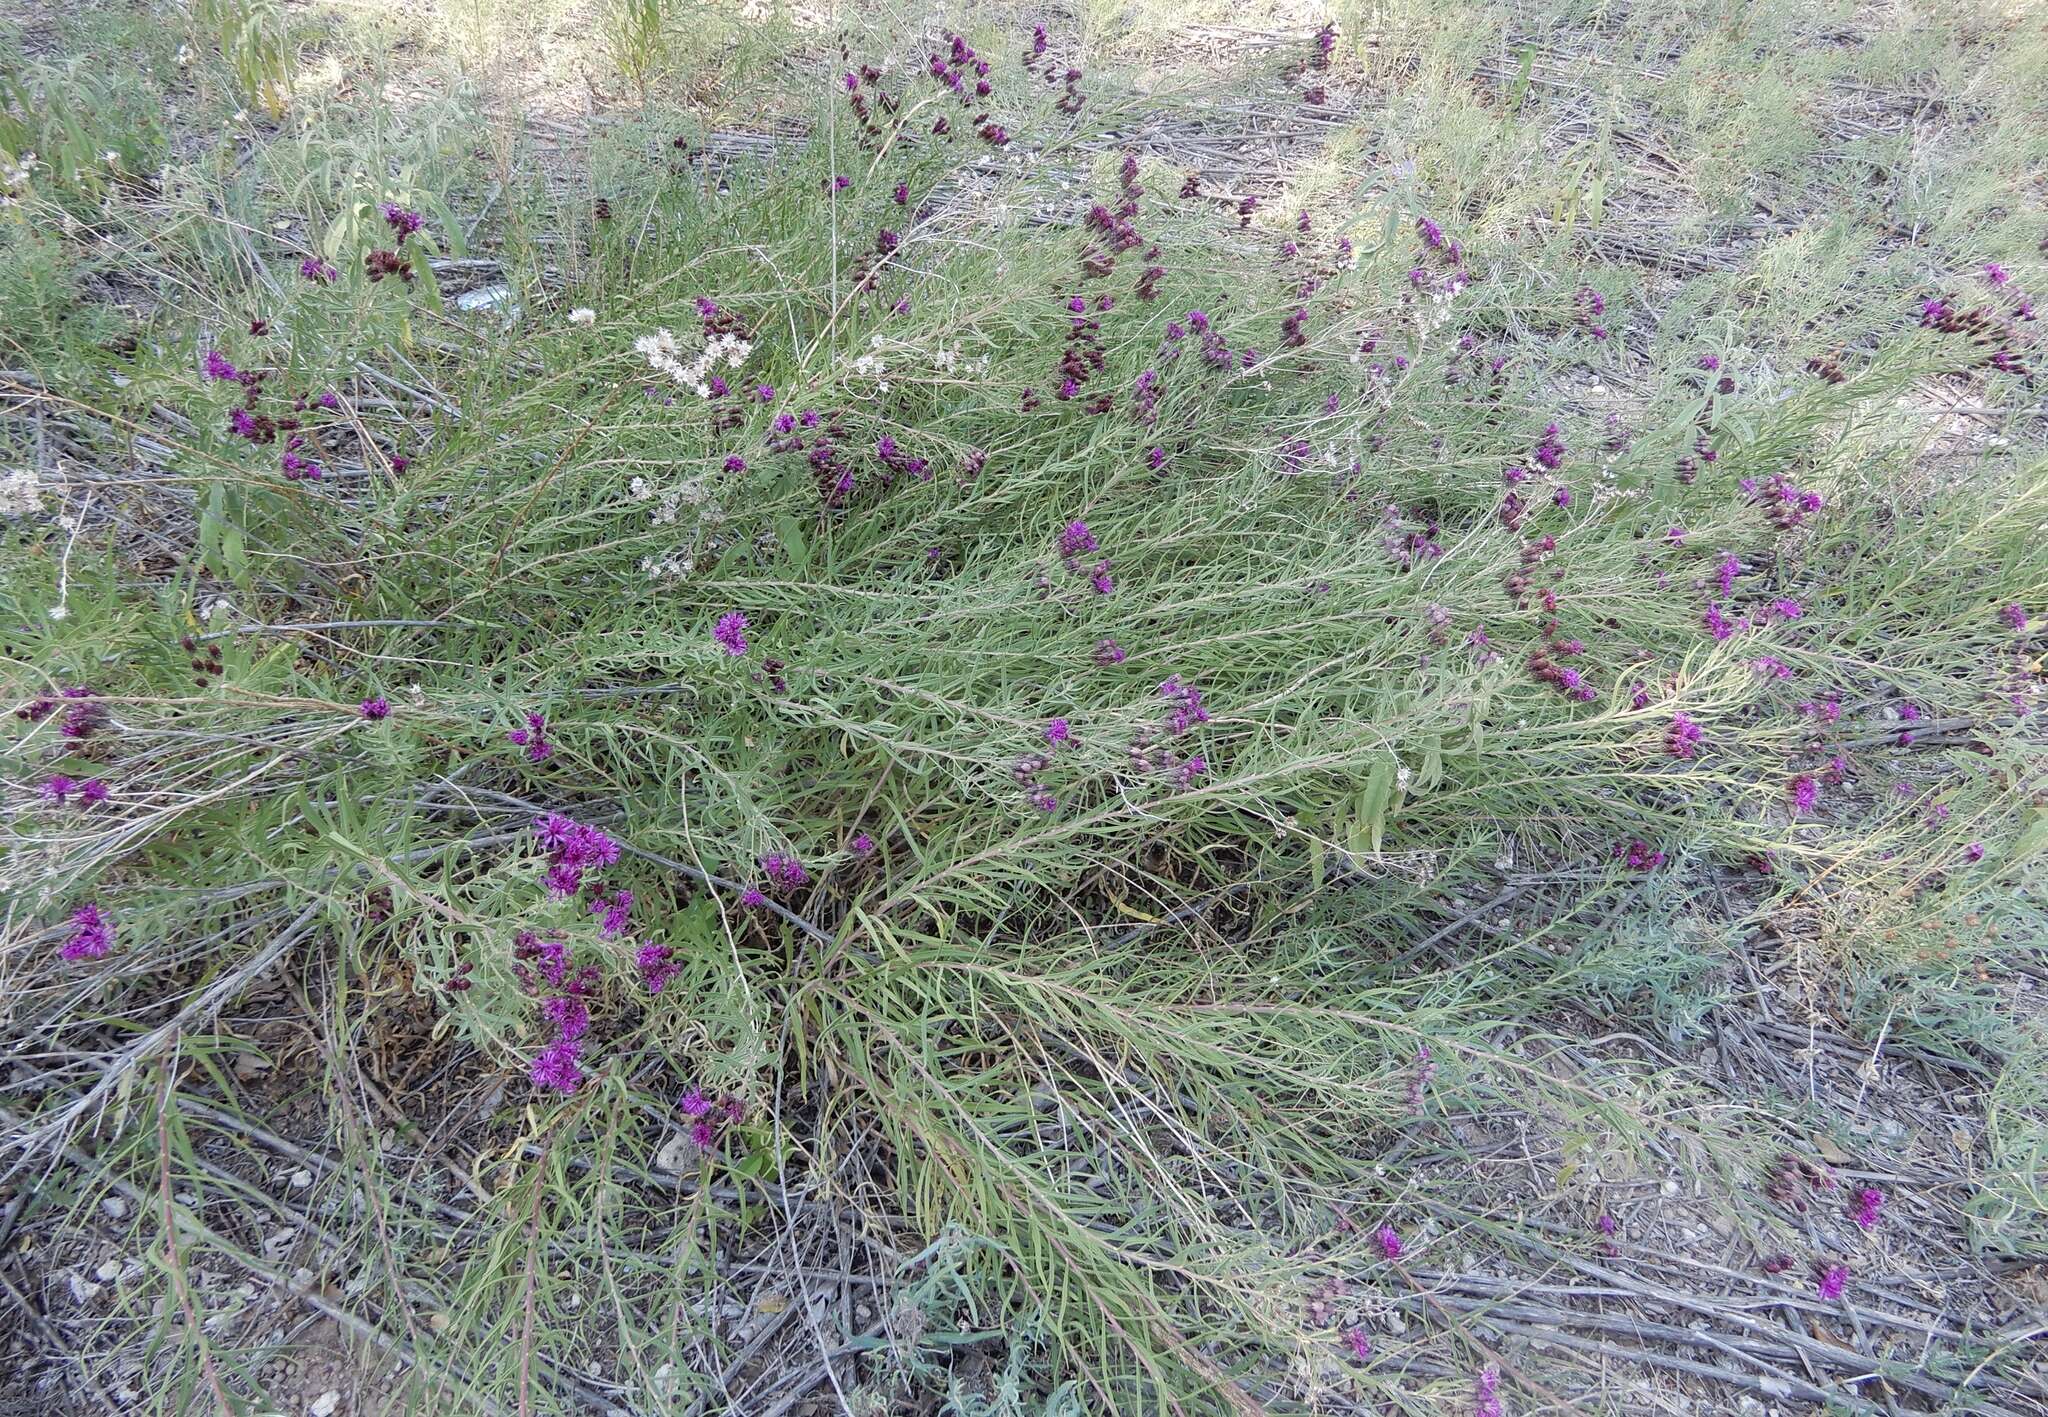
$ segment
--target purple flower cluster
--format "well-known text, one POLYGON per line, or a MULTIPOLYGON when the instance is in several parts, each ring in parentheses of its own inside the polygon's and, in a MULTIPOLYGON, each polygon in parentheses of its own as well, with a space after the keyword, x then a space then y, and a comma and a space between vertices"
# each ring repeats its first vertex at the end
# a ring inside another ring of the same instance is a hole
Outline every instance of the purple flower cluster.
POLYGON ((82 808, 104 804, 109 800, 110 793, 105 783, 99 779, 92 779, 81 783, 59 773, 40 785, 39 794, 44 801, 62 807, 74 793, 78 798, 78 806, 82 808))
POLYGON ((1375 1231, 1375 1237, 1384 1258, 1388 1260, 1398 1260, 1404 1253, 1403 1241, 1393 1226, 1384 1223, 1375 1231))
POLYGON ((542 882, 557 899, 574 896, 583 889, 586 874, 593 875, 615 863, 621 854, 619 844, 600 828, 578 823, 558 813, 547 813, 534 824, 535 837, 548 855, 548 864, 542 882))
POLYGON ((104 706, 98 703, 96 691, 80 686, 63 689, 57 698, 37 698, 15 711, 17 719, 31 723, 40 722, 64 705, 64 713, 59 722, 59 734, 66 739, 81 740, 90 738, 107 723, 108 716, 104 706))
POLYGON ((1809 814, 1815 810, 1819 799, 1819 784, 1811 774, 1802 773, 1794 777, 1788 784, 1787 790, 1791 798, 1795 811, 1801 814, 1809 814))
POLYGON ((1695 757, 1702 739, 1702 730, 1699 724, 1683 712, 1675 714, 1666 736, 1665 749, 1667 755, 1680 760, 1689 760, 1695 757))
POLYGON ((737 657, 745 655, 750 647, 745 634, 752 624, 743 612, 733 611, 721 615, 715 625, 713 637, 726 654, 737 657))
POLYGON ((743 1104, 737 1098, 727 1097, 714 1103, 701 1087, 693 1084, 680 1098, 679 1109, 689 1121, 687 1130, 692 1143, 699 1151, 708 1152, 715 1146, 722 1128, 738 1124, 744 1120, 745 1112, 743 1104))
POLYGON ((1474 1417, 1504 1417, 1505 1410, 1498 1394, 1499 1372, 1493 1364, 1487 1364, 1478 1374, 1475 1381, 1474 1417))
POLYGON ((71 918, 75 930, 60 951, 61 958, 67 961, 102 958, 112 946, 113 924, 105 917, 95 902, 88 902, 75 910, 71 918))
POLYGON ((1419 1113, 1422 1109, 1426 1090, 1438 1072, 1438 1065, 1434 1062, 1430 1048, 1425 1045, 1418 1047, 1416 1057, 1416 1070, 1409 1080, 1407 1099, 1408 1110, 1419 1113))
POLYGON ((528 1070, 535 1087, 567 1095, 574 1093, 587 1078, 581 1065, 585 1039, 591 1023, 587 999, 598 987, 598 971, 591 964, 572 969, 566 942, 542 938, 527 930, 514 937, 515 974, 524 988, 539 993, 541 1016, 554 1030, 552 1039, 535 1055, 528 1070))
POLYGON ((1884 1198, 1883 1192, 1875 1188, 1865 1187, 1858 1191, 1852 1219, 1862 1230, 1869 1231, 1875 1226, 1884 1198))
POLYGON ((1652 848, 1639 839, 1615 844, 1611 853, 1614 859, 1623 861, 1628 869, 1639 872, 1647 872, 1663 866, 1666 861, 1666 853, 1652 848))
POLYGON ((757 864, 772 886, 782 891, 791 891, 810 883, 810 875, 795 855, 788 853, 770 853, 759 858, 757 864))
POLYGON ((674 951, 668 946, 648 942, 636 951, 635 964, 643 986, 649 994, 659 994, 667 983, 681 972, 681 966, 674 960, 674 951))
POLYGON ((1114 581, 1110 574, 1111 564, 1107 558, 1098 558, 1091 564, 1084 564, 1082 557, 1099 549, 1097 541, 1085 522, 1077 519, 1068 523, 1061 531, 1058 540, 1058 551, 1061 562, 1071 576, 1086 580, 1095 594, 1106 596, 1114 591, 1114 581))
POLYGON ((380 205, 381 214, 394 233, 397 242, 401 242, 421 229, 423 221, 419 213, 394 203, 387 202, 380 205))
POLYGON ((543 762, 553 754, 554 746, 546 736, 547 723, 544 714, 537 712, 528 712, 525 716, 525 727, 512 730, 507 735, 510 742, 524 748, 528 759, 535 763, 543 762))

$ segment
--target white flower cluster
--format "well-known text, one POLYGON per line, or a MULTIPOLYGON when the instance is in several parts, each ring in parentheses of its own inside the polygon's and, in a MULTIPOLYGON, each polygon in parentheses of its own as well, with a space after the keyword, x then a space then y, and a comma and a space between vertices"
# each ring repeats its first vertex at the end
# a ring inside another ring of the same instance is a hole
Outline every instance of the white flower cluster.
POLYGON ((990 366, 990 357, 985 354, 975 359, 963 359, 957 350, 941 348, 934 357, 934 362, 939 371, 950 375, 963 369, 971 373, 986 374, 990 366))
POLYGON ((660 328, 654 334, 640 337, 634 347, 655 371, 662 373, 706 399, 712 397, 707 378, 722 357, 731 368, 738 369, 751 354, 751 343, 734 334, 722 333, 715 335, 686 364, 675 336, 667 328, 660 328))
POLYGON ((687 577, 694 570, 694 558, 688 551, 677 550, 659 556, 649 555, 641 558, 640 569, 650 580, 679 579, 687 577))
POLYGON ((0 151, 0 207, 15 205, 21 194, 25 192, 39 163, 33 152, 25 152, 17 160, 0 151))
POLYGON ((680 509, 685 503, 700 510, 700 518, 709 521, 722 520, 723 512, 714 504, 709 504, 706 488, 701 481, 693 480, 674 488, 657 491, 644 477, 635 476, 628 485, 628 497, 635 502, 655 501, 656 505, 650 513, 650 521, 657 525, 675 524, 680 509))
POLYGON ((0 516, 12 519, 40 513, 43 509, 39 478, 34 468, 22 467, 7 471, 0 479, 0 516))

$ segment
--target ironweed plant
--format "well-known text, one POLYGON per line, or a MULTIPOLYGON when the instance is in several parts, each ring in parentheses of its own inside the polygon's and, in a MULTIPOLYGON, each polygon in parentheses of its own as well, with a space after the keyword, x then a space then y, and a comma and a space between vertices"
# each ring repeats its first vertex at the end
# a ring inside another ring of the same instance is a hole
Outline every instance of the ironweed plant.
MULTIPOLYGON (((212 1029, 221 1008, 280 973, 356 1164, 313 1178, 330 1220, 374 1256, 329 1305, 372 1319, 461 1403, 577 1403, 595 1355, 636 1410, 725 1410, 704 1307, 748 1237, 856 1201, 906 1277, 902 1303, 847 1352, 896 1354, 878 1388, 932 1381, 952 1349, 987 1344, 995 1378, 959 1411, 1295 1411, 1340 1390, 1417 1403, 1356 1285, 1403 1294, 1414 1247, 1449 1223, 1396 1163, 1417 1119, 1514 1108, 1638 1158, 1668 1144, 1655 1067, 1606 1088, 1501 1041, 1504 1026, 1570 1008, 1635 1009, 1669 1041, 1701 1027, 1736 920, 1806 920, 1800 969, 1875 984, 1912 965, 1919 936, 2037 858, 2039 656, 2048 615, 2048 486, 2008 449, 1930 475, 1925 427, 1899 411, 1928 387, 2032 388, 2039 341, 2025 272, 1970 252, 1918 298, 1863 312, 1856 339, 1758 348, 1713 323, 1653 329, 1629 291, 1478 184, 1387 161, 1364 183, 1243 192, 1130 138, 1145 102, 1053 28, 848 45, 815 91, 810 137, 763 154, 632 126, 604 153, 604 190, 494 184, 467 150, 378 131, 351 172, 281 138, 245 171, 95 174, 91 233, 151 246, 168 307, 134 337, 11 369, 5 574, 10 1034, 36 1041, 5 1105, 16 1159, 158 1214, 167 1274, 199 1252, 277 1278, 203 1139, 236 1134, 256 1044, 212 1029), (436 1129, 389 1106, 363 1071, 368 1003, 410 999, 486 1103, 451 1192, 362 1159, 436 1129), (1625 416, 1603 403, 1599 369, 1627 344, 1652 391, 1625 416)), ((1855 1238, 1887 1223, 1880 1190, 1856 1188, 1833 1242, 1746 1212, 1831 1299, 1855 1282, 1855 1238)), ((1703 1111, 1685 1124, 1698 1171, 1733 1192, 1771 1166, 1781 1133, 1703 1111)), ((59 219, 48 152, 9 152, 8 259, 24 260, 59 219)), ((161 1311, 195 1393, 250 1384, 185 1297, 161 1311)), ((1275 60, 1311 109, 1370 56, 1329 27, 1275 60)), ((1496 1413, 1522 1380, 1476 1348, 1431 1399, 1496 1413)), ((1986 1244, 2040 1239, 2039 1197, 2001 1181, 1981 1209, 1986 1244)), ((642 85, 663 7, 613 8, 642 85)), ((282 96, 274 52, 229 55, 245 89, 282 96)))

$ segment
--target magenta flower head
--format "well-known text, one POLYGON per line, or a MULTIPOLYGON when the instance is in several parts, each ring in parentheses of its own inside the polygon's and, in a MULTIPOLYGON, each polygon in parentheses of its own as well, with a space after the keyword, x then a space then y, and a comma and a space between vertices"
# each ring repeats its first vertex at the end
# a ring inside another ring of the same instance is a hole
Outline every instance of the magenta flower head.
POLYGON ((1098 543, 1085 522, 1080 520, 1071 521, 1062 531, 1059 540, 1059 548, 1062 558, 1070 558, 1084 552, 1098 549, 1098 543))
POLYGON ((693 1118, 706 1117, 714 1105, 699 1085, 694 1084, 683 1094, 679 1105, 684 1114, 693 1118))
POLYGON ((76 927, 72 936, 61 949, 61 958, 67 961, 102 958, 109 951, 112 941, 112 925, 103 915, 95 902, 89 902, 77 908, 72 917, 72 923, 76 927))
POLYGON ((1370 1359, 1372 1352, 1372 1346, 1369 1335, 1362 1326, 1353 1326, 1345 1332, 1346 1341, 1355 1360, 1362 1363, 1370 1359))
POLYGON ((864 857, 873 853, 876 844, 870 834, 864 831, 859 833, 852 839, 851 848, 856 855, 864 857))
POLYGON ((750 908, 764 906, 768 903, 766 896, 757 888, 749 886, 743 890, 740 897, 740 905, 750 908))
POLYGON ((2029 618, 2023 606, 2017 603, 2007 604, 2002 613, 2002 616, 2006 625, 2013 630, 2023 632, 2027 630, 2029 623, 2029 618))
POLYGON ((69 795, 78 790, 79 783, 65 775, 59 774, 53 776, 40 787, 40 795, 45 801, 58 805, 64 805, 69 795))
POLYGON ((391 710, 387 698, 380 695, 362 701, 357 708, 363 718, 375 721, 387 718, 391 710))
POLYGON ((554 746, 546 737, 546 721, 544 715, 538 712, 530 712, 525 715, 527 727, 510 731, 507 736, 509 741, 526 749, 526 755, 530 761, 537 763, 544 761, 553 754, 554 746))
POLYGON ((1834 1264, 1827 1267, 1820 1275, 1817 1282, 1817 1296, 1824 1300, 1834 1300, 1840 1298, 1843 1293, 1849 1274, 1848 1266, 1840 1264, 1834 1264))
POLYGON ((530 1068, 530 1079, 536 1087, 566 1095, 573 1094, 586 1078, 580 1065, 581 1043, 575 1038, 559 1037, 535 1056, 530 1068))
POLYGON ((217 350, 209 350, 204 361, 204 372, 208 379, 218 381, 233 381, 239 379, 240 371, 224 356, 217 350))
POLYGON ((420 214, 393 203, 383 203, 380 208, 381 213, 400 241, 418 231, 423 224, 420 214))
POLYGON ((1106 637, 1099 640, 1094 647, 1093 658, 1097 664, 1106 667, 1121 663, 1127 658, 1127 652, 1115 639, 1106 637))
POLYGON ((1504 1417, 1504 1408, 1498 1394, 1499 1372, 1495 1365, 1489 1364, 1478 1373, 1475 1383, 1474 1417, 1504 1417))
POLYGON ((1385 1258, 1391 1260, 1398 1259, 1403 1253, 1403 1243, 1398 1233, 1391 1225, 1383 1224, 1376 1230, 1375 1237, 1385 1258))
POLYGON ((745 633, 750 627, 750 621, 743 612, 733 611, 722 615, 717 622, 714 631, 714 638, 729 656, 742 656, 748 652, 749 646, 745 633))
POLYGON ((1884 1200, 1883 1192, 1875 1188, 1865 1187, 1859 1191, 1852 1217, 1860 1228, 1867 1231, 1874 1227, 1884 1200))
POLYGON ((1800 774, 1792 779, 1788 786, 1795 810, 1802 814, 1812 812, 1817 805, 1819 794, 1818 784, 1812 774, 1800 774))
POLYGON ((79 789, 80 806, 102 805, 109 800, 110 793, 105 783, 98 779, 91 779, 82 784, 79 789))
POLYGON ((759 858, 759 867, 773 884, 789 890, 809 884, 810 878, 807 871, 793 854, 781 853, 772 853, 759 858))
POLYGON ((700 1151, 708 1151, 715 1145, 717 1133, 714 1123, 707 1118, 700 1118, 689 1125, 688 1134, 693 1145, 700 1151))
POLYGON ((310 256, 301 261, 299 268, 299 273, 302 279, 317 284, 327 284, 332 282, 339 276, 336 268, 318 257, 310 256))
POLYGON ((1072 738, 1069 722, 1066 718, 1053 718, 1044 730, 1044 738, 1047 743, 1056 747, 1070 742, 1072 738))

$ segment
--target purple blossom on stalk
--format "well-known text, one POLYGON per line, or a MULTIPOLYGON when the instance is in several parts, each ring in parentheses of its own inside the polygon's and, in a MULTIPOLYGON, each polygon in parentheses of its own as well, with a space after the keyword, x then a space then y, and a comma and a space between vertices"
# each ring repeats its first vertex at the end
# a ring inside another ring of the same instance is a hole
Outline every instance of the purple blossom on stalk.
POLYGON ((557 1038, 538 1053, 530 1066, 530 1079, 536 1087, 566 1095, 573 1094, 586 1078, 580 1064, 581 1042, 572 1038, 557 1038))
POLYGON ((1801 774, 1794 777, 1787 786, 1796 811, 1803 814, 1812 812, 1817 805, 1819 794, 1819 786, 1812 774, 1801 774))
POLYGON ((1852 1216, 1855 1223, 1863 1230, 1868 1231, 1874 1227, 1884 1200, 1883 1192, 1875 1188, 1865 1187, 1858 1192, 1855 1209, 1852 1216))
POLYGON ((786 889, 793 889, 809 883, 810 879, 807 871, 793 854, 781 853, 772 853, 759 858, 758 865, 773 884, 786 889))
POLYGON ((714 1105, 699 1085, 694 1084, 683 1093, 679 1106, 684 1114, 693 1118, 706 1117, 712 1110, 714 1105))
POLYGON ((390 712, 389 701, 380 695, 362 701, 358 707, 359 714, 364 718, 374 721, 386 718, 390 712))
POLYGON ((866 831, 858 833, 852 840, 851 848, 856 855, 864 857, 872 854, 875 849, 875 843, 873 839, 866 831))
POLYGON ((1788 620, 1801 618, 1804 612, 1801 604, 1796 600, 1788 598, 1779 598, 1772 602, 1772 610, 1781 617, 1788 620))
POLYGON ((1983 273, 1988 282, 1994 286, 2002 286, 2010 282, 2010 273, 1997 262, 1986 262, 1983 267, 1983 273))
POLYGON ((1715 640, 1719 641, 1728 639, 1734 632, 1734 627, 1724 616, 1718 602, 1710 602, 1703 615, 1703 623, 1715 640))
POLYGON ((1344 1336, 1354 1359, 1361 1363, 1368 1361, 1372 1353, 1372 1345, 1369 1337, 1363 1326, 1354 1326, 1346 1330, 1344 1336))
POLYGON ((2002 617, 2006 625, 2013 630, 2023 632, 2028 628, 2029 620, 2024 607, 2016 602, 2008 605, 2002 610, 2002 617))
POLYGON ((766 896, 757 888, 751 886, 743 889, 740 898, 740 905, 750 908, 764 906, 768 903, 766 896))
POLYGON ((105 804, 109 799, 110 793, 105 783, 97 778, 85 782, 79 788, 79 801, 81 807, 105 804))
POLYGON ((381 214, 401 242, 419 230, 424 223, 419 213, 389 202, 380 206, 381 214))
POLYGON ((716 1126, 708 1119, 700 1118, 692 1123, 688 1129, 688 1135, 693 1145, 700 1151, 710 1151, 716 1142, 716 1126))
POLYGON ((643 985, 650 994, 659 994, 667 983, 680 972, 680 966, 674 963, 672 957, 673 952, 669 947, 650 943, 640 947, 636 954, 635 963, 643 985))
POLYGON ((1048 744, 1056 747, 1070 742, 1072 737, 1069 722, 1066 718, 1053 718, 1044 730, 1044 738, 1048 744))
POLYGON ((620 853, 619 845, 600 828, 581 824, 557 813, 548 813, 536 821, 534 828, 537 839, 549 856, 549 867, 543 879, 551 894, 561 897, 573 895, 581 889, 584 873, 600 870, 616 862, 620 853))
POLYGON ((1058 540, 1061 557, 1070 559, 1083 552, 1098 550, 1098 543, 1085 522, 1080 520, 1071 521, 1062 531, 1058 540))
POLYGON ((1616 842, 1611 855, 1616 859, 1623 860, 1628 868, 1642 873, 1662 867, 1667 858, 1663 851, 1653 849, 1639 838, 1625 844, 1616 842))
POLYGON ((600 933, 607 937, 614 937, 624 932, 629 922, 629 916, 634 897, 631 891, 619 890, 609 895, 601 893, 593 896, 590 905, 591 912, 599 916, 600 933))
POLYGON ((1375 1238, 1385 1259, 1392 1260, 1399 1259, 1403 1252, 1403 1243, 1397 1231, 1390 1224, 1383 1224, 1375 1231, 1375 1238))
POLYGON ((337 278, 339 272, 332 265, 317 257, 309 256, 301 261, 298 270, 302 279, 317 284, 329 284, 337 278))
POLYGON ((744 656, 748 651, 749 645, 744 633, 750 628, 750 621, 743 612, 733 611, 720 616, 714 630, 714 639, 729 656, 744 656))
POLYGON ((1498 1369, 1490 1364, 1482 1368, 1475 1381, 1475 1394, 1474 1417, 1504 1417, 1504 1408, 1497 1392, 1499 1377, 1498 1369))
POLYGON ((1834 1264, 1827 1267, 1820 1275, 1817 1282, 1817 1296, 1825 1301, 1839 1299, 1843 1293, 1849 1274, 1848 1266, 1840 1264, 1834 1264))
POLYGON ((1126 659, 1126 651, 1115 639, 1106 637, 1097 641, 1092 655, 1097 664, 1106 667, 1121 663, 1126 659))
POLYGON ((204 373, 208 379, 216 381, 234 381, 240 379, 240 371, 223 355, 217 350, 208 350, 204 362, 204 373))
POLYGON ((104 916, 95 902, 88 902, 75 910, 71 918, 76 930, 60 951, 61 958, 67 961, 102 958, 109 951, 112 941, 112 925, 104 916))
POLYGON ((1964 856, 1972 863, 1981 862, 1985 854, 1985 847, 1981 841, 1973 841, 1964 848, 1964 856))
POLYGON ((546 738, 546 723, 544 715, 538 712, 530 712, 525 715, 526 728, 511 730, 507 735, 510 742, 525 748, 528 759, 536 763, 544 761, 553 754, 554 747, 546 738))
POLYGON ((52 777, 41 786, 40 795, 44 800, 55 805, 64 805, 69 795, 78 789, 78 783, 66 776, 59 774, 52 777))
POLYGON ((1675 714, 1666 738, 1666 753, 1675 759, 1690 760, 1696 756, 1702 737, 1702 730, 1699 724, 1681 711, 1675 714))

